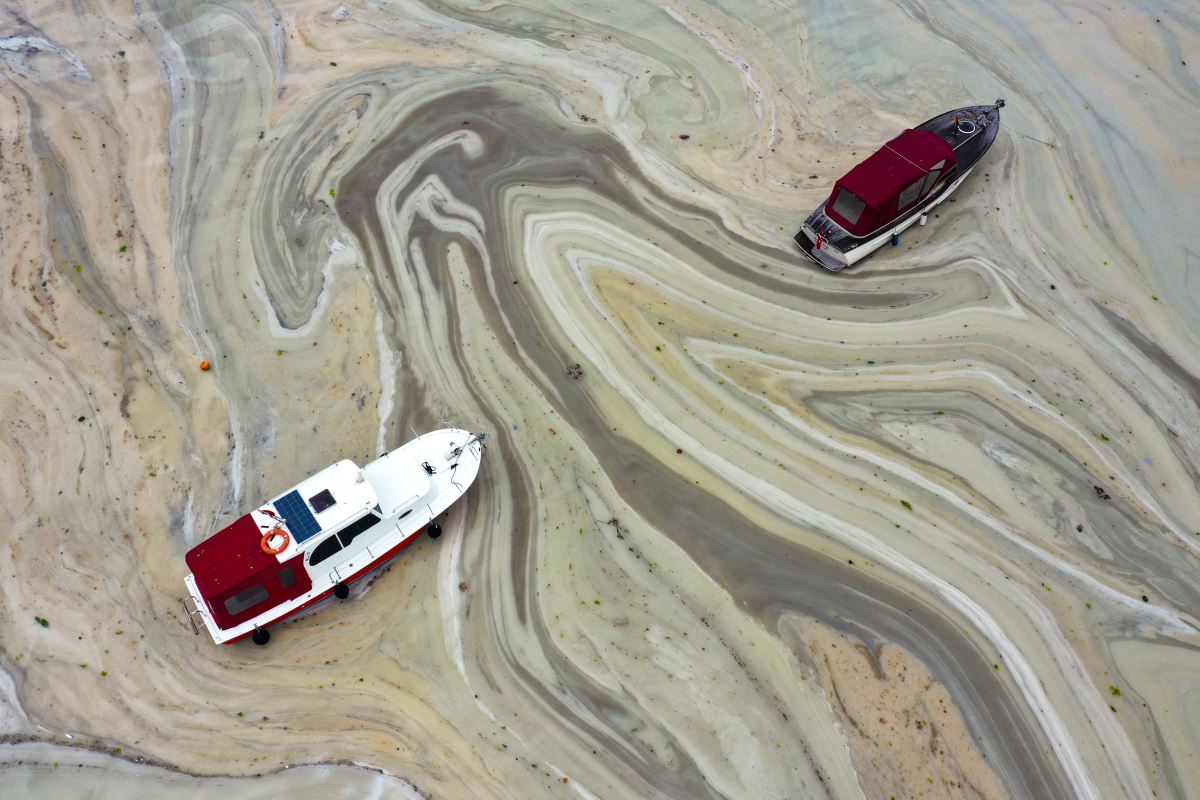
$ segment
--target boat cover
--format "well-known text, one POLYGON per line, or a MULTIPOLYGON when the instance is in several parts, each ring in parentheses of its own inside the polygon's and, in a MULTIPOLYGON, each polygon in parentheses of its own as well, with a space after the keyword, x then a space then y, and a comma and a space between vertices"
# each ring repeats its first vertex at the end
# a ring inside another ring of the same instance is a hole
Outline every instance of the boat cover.
MULTIPOLYGON (((851 233, 857 235, 866 234, 889 222, 905 210, 897 207, 898 196, 942 161, 940 170, 943 174, 956 163, 954 151, 950 144, 932 132, 909 128, 890 141, 882 148, 860 163, 838 181, 826 207, 826 212, 851 233), (864 202, 868 208, 853 222, 842 217, 834 208, 837 193, 843 188, 851 192, 864 202)), ((928 187, 920 195, 927 193, 928 187)))
POLYGON ((186 561, 195 579, 196 585, 220 627, 229 628, 262 612, 261 602, 230 614, 226 603, 232 595, 260 586, 264 601, 269 599, 272 605, 300 596, 311 588, 311 580, 302 563, 302 556, 280 563, 276 557, 263 552, 260 543, 263 532, 248 513, 186 553, 186 561))

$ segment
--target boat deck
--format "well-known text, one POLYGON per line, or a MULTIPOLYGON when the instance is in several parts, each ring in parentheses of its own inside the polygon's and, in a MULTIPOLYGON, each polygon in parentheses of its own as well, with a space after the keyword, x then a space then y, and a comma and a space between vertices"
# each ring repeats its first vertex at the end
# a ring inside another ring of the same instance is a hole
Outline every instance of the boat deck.
POLYGON ((992 144, 999 130, 999 110, 994 106, 973 106, 954 110, 935 117, 916 127, 936 134, 954 148, 960 174, 972 168, 992 144))

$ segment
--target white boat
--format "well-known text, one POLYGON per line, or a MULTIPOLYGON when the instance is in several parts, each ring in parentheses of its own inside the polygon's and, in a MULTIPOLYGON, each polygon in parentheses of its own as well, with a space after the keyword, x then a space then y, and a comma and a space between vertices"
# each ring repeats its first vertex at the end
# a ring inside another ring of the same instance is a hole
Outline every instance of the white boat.
POLYGON ((190 571, 184 580, 188 593, 183 603, 197 635, 202 625, 219 645, 250 636, 256 644, 265 645, 271 636, 267 629, 332 594, 345 600, 350 583, 392 558, 425 531, 434 539, 442 533, 436 519, 463 495, 478 475, 486 436, 458 429, 443 429, 422 435, 361 468, 349 460, 338 461, 209 537, 185 555, 190 571))

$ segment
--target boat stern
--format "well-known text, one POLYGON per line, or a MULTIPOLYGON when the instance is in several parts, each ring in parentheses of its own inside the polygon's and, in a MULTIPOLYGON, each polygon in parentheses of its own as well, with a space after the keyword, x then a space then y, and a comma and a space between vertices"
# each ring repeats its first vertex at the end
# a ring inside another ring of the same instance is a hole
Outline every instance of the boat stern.
POLYGON ((853 263, 849 255, 836 246, 836 241, 846 238, 846 232, 839 227, 824 213, 825 203, 812 212, 803 224, 801 229, 793 238, 803 253, 816 264, 830 271, 839 271, 853 263))
POLYGON ((837 272, 850 265, 846 256, 831 245, 821 240, 818 235, 811 233, 809 229, 805 227, 795 235, 794 240, 801 250, 810 260, 827 270, 837 272))
POLYGON ((190 573, 184 577, 184 582, 187 593, 182 600, 183 608, 194 634, 199 635, 202 628, 207 632, 216 644, 222 644, 228 639, 217 624, 210 608, 197 585, 195 575, 190 573))

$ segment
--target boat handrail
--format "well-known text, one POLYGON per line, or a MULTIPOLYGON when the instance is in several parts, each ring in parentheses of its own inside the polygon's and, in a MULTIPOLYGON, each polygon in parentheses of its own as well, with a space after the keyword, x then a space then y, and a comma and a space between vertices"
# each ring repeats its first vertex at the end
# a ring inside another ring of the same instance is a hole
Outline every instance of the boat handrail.
POLYGON ((199 601, 193 596, 189 594, 186 598, 181 598, 181 604, 183 607, 186 615, 195 635, 199 635, 200 630, 196 623, 195 618, 196 614, 203 614, 199 601), (192 601, 193 609, 189 611, 187 603, 188 599, 192 601))

